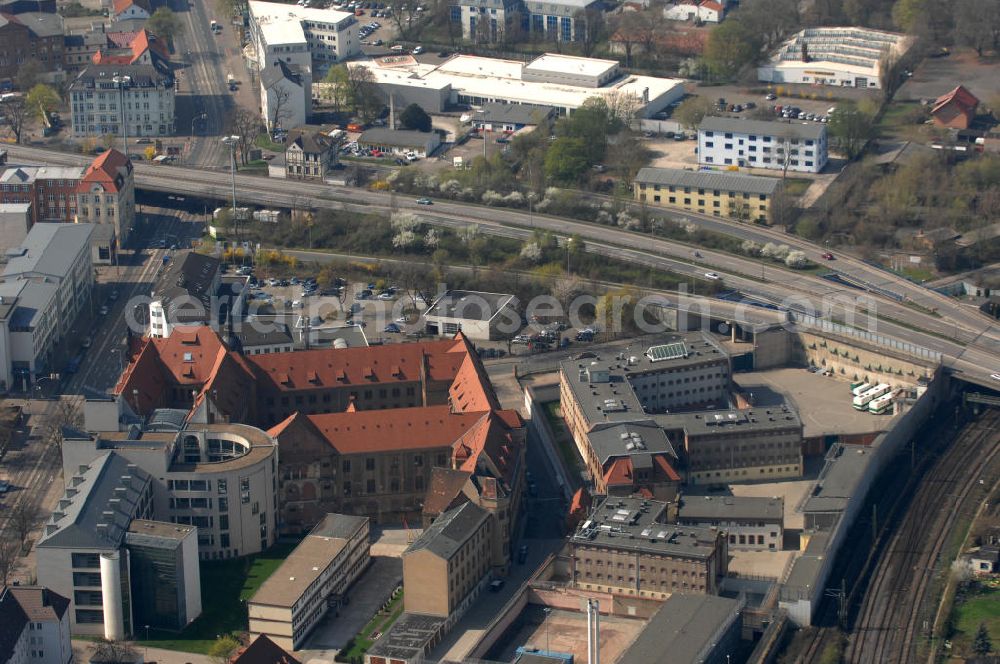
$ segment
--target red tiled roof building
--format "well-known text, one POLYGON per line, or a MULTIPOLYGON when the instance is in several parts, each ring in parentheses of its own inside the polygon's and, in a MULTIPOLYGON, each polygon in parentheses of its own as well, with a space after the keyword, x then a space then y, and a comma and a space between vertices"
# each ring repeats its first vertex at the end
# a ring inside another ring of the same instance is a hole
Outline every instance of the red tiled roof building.
POLYGON ((524 470, 525 426, 518 412, 501 408, 476 352, 465 338, 359 348, 313 350, 245 356, 227 348, 218 334, 209 327, 178 328, 167 338, 147 338, 133 357, 114 390, 141 417, 160 407, 190 409, 209 421, 245 422, 268 430, 279 442, 281 522, 286 533, 306 532, 329 512, 365 515, 382 522, 405 522, 418 528, 435 468, 467 472, 471 489, 458 482, 449 485, 449 495, 434 499, 449 505, 460 491, 492 514, 504 542, 496 547, 495 567, 509 565, 507 539, 519 512, 524 470))
POLYGON ((936 100, 931 111, 932 118, 935 125, 957 129, 967 129, 975 119, 976 111, 979 101, 965 86, 960 85, 936 100))

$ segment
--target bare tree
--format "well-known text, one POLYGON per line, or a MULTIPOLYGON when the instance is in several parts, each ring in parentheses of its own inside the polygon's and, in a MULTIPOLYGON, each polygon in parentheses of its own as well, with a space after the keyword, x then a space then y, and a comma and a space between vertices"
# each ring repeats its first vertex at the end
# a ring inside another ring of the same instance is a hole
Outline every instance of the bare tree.
POLYGON ((432 20, 433 11, 422 11, 417 8, 424 6, 417 0, 389 0, 388 7, 392 10, 391 17, 396 26, 399 37, 405 41, 413 41, 418 39, 425 26, 432 20))
POLYGON ((18 543, 10 539, 4 539, 0 541, 0 586, 7 585, 11 575, 15 573, 20 563, 19 557, 20 553, 20 547, 18 543))
POLYGON ((136 660, 138 653, 130 642, 119 640, 102 639, 93 643, 91 647, 90 661, 105 664, 130 664, 136 660))
POLYGON ((14 136, 15 143, 20 144, 25 125, 31 116, 28 109, 25 99, 22 95, 9 97, 0 103, 0 114, 2 114, 3 122, 14 136))
POLYGON ((74 401, 65 399, 58 402, 52 412, 47 414, 41 429, 41 437, 45 445, 57 448, 61 447, 63 436, 63 428, 78 428, 82 423, 82 414, 78 404, 74 401))
POLYGON ((236 148, 242 162, 245 166, 249 159, 249 153, 259 132, 261 124, 258 115, 249 109, 238 108, 232 117, 230 124, 231 134, 238 137, 236 148))
POLYGON ((37 506, 29 502, 27 497, 23 497, 15 506, 10 516, 10 522, 17 536, 19 545, 22 550, 28 540, 28 536, 38 523, 40 512, 37 506))
POLYGON ((290 111, 288 108, 288 103, 291 95, 290 91, 279 83, 274 86, 266 93, 272 96, 273 104, 273 110, 271 118, 270 129, 271 137, 273 138, 277 129, 282 126, 282 121, 286 119, 290 116, 290 111))
POLYGON ((607 27, 602 8, 579 10, 573 16, 576 29, 576 38, 585 57, 590 57, 599 43, 603 41, 607 32, 607 27))

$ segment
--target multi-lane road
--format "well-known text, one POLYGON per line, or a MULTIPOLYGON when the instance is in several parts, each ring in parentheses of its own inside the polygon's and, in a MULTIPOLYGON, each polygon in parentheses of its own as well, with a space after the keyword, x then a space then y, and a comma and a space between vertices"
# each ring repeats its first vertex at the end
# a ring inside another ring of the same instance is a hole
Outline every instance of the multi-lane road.
MULTIPOLYGON (((359 212, 386 212, 393 209, 411 209, 429 223, 459 228, 475 223, 484 233, 526 239, 536 228, 551 231, 563 237, 575 234, 585 239, 588 251, 694 277, 713 271, 723 276, 727 285, 763 300, 803 311, 813 311, 944 354, 947 365, 979 383, 991 384, 990 374, 1000 370, 1000 326, 981 312, 841 252, 832 266, 862 287, 858 288, 755 260, 708 250, 617 228, 521 211, 438 201, 432 207, 418 206, 414 200, 390 194, 324 184, 297 182, 292 189, 286 181, 237 175, 238 199, 261 206, 331 208, 359 212)), ((227 200, 231 185, 229 173, 191 168, 157 166, 136 164, 136 186, 146 189, 227 200)), ((698 214, 672 212, 670 216, 712 231, 762 243, 780 242, 805 252, 809 258, 819 263, 827 249, 771 229, 698 214)), ((12 145, 9 151, 12 159, 60 164, 80 163, 80 156, 12 145)))
MULTIPOLYGON (((227 123, 235 104, 233 96, 228 92, 226 82, 227 49, 239 49, 227 25, 220 36, 213 34, 210 27, 211 19, 205 2, 186 0, 169 0, 168 5, 181 20, 183 28, 175 40, 175 50, 183 66, 178 70, 179 92, 177 99, 176 126, 178 135, 191 135, 184 157, 186 163, 208 166, 221 166, 228 163, 228 149, 221 144, 219 137, 225 133, 227 123)), ((228 23, 227 17, 222 17, 222 23, 228 23)))

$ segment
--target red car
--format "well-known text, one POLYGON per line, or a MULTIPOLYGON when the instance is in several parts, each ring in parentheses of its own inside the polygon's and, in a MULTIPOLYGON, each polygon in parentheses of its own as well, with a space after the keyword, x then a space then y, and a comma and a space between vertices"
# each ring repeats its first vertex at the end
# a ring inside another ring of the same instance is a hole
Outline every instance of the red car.
POLYGON ((835 260, 835 256, 831 253, 827 252, 821 255, 826 260, 835 260))

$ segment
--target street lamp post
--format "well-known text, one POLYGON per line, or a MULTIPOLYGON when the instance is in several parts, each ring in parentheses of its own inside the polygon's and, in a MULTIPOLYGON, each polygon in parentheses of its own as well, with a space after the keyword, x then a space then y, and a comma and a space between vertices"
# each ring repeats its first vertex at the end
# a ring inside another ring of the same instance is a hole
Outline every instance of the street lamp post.
POLYGON ((131 87, 132 80, 131 76, 125 75, 118 75, 117 73, 113 76, 112 80, 119 92, 119 98, 121 109, 123 152, 128 157, 127 130, 127 117, 125 105, 125 90, 131 87))
POLYGON ((232 191, 232 206, 233 224, 237 242, 239 241, 236 193, 236 148, 240 138, 239 136, 231 135, 222 138, 221 140, 230 150, 231 161, 232 191))

